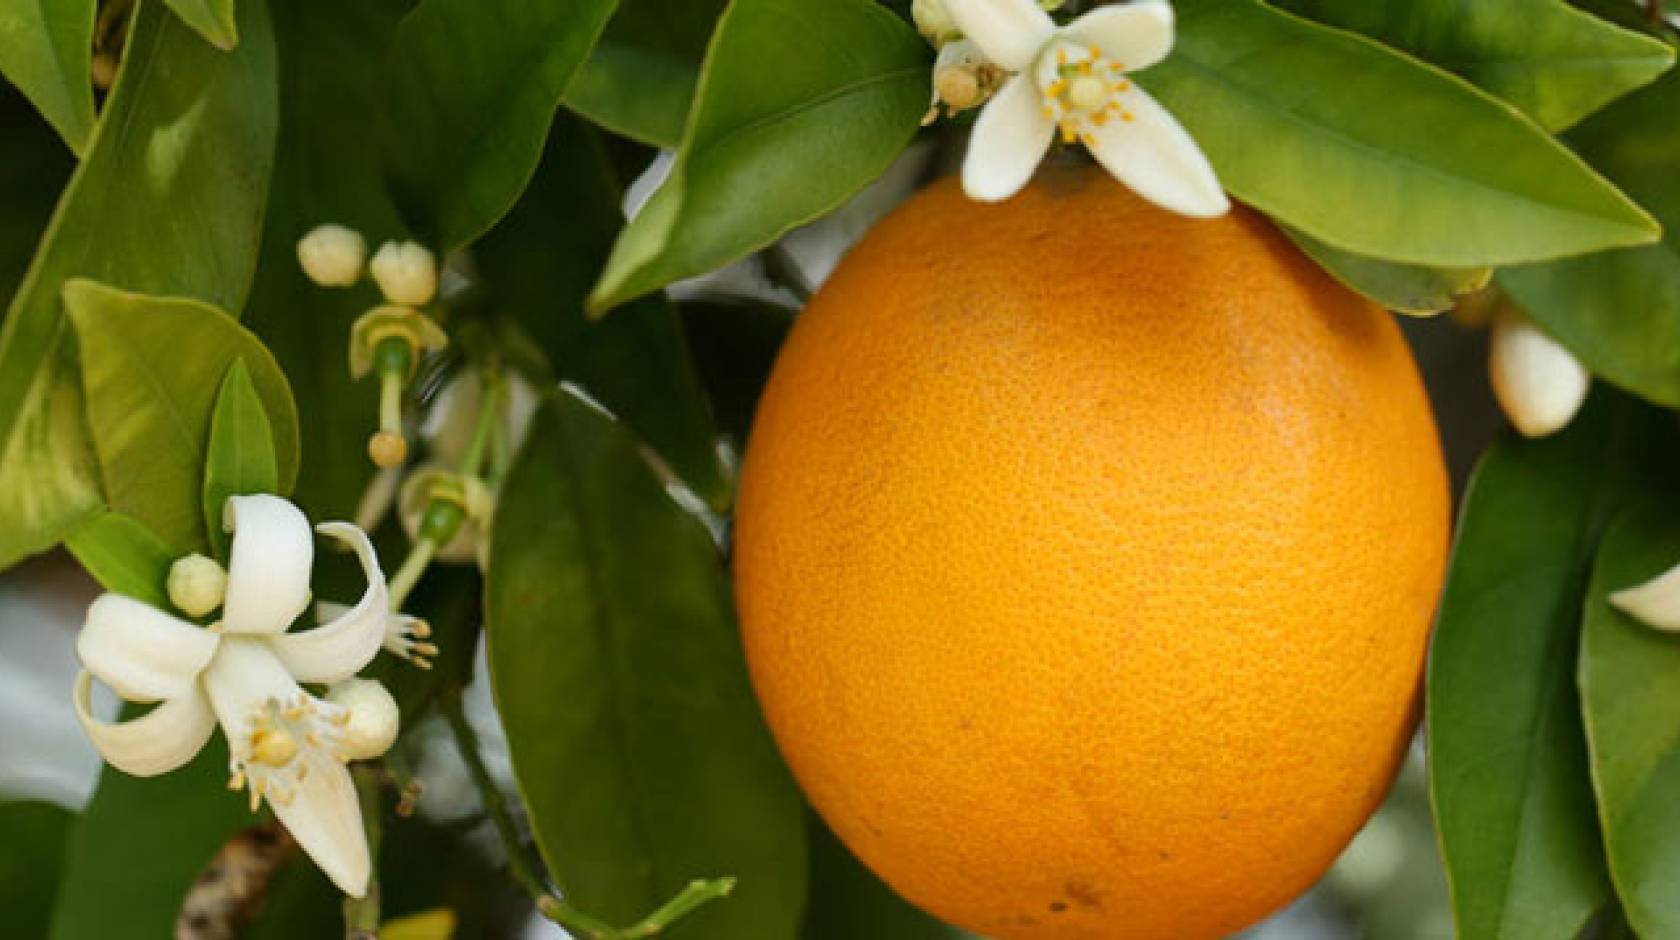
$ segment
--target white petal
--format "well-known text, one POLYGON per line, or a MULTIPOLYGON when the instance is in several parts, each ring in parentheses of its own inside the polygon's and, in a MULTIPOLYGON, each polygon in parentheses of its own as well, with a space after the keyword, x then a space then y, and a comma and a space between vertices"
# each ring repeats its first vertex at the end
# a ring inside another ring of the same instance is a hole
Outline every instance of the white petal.
POLYGON ((313 629, 275 636, 271 641, 274 651, 290 673, 299 681, 331 683, 354 676, 374 658, 385 639, 389 600, 386 582, 373 547, 365 533, 354 525, 342 522, 329 522, 318 525, 316 531, 343 541, 356 551, 367 580, 367 587, 358 603, 329 622, 313 629))
POLYGON ((946 9, 955 24, 990 60, 1008 71, 1017 72, 1027 68, 1055 32, 1054 21, 1032 0, 946 0, 946 9))
POLYGON ((1230 204, 1209 163, 1195 142, 1174 117, 1136 85, 1115 96, 1130 117, 1128 121, 1117 115, 1101 127, 1091 126, 1088 144, 1093 156, 1112 175, 1147 200, 1173 212, 1192 217, 1209 218, 1226 214, 1230 204))
POLYGON ((206 743, 216 726, 216 718, 202 692, 195 687, 175 698, 167 700, 142 717, 114 723, 106 723, 93 716, 90 705, 91 673, 83 671, 77 677, 73 691, 73 700, 76 714, 89 739, 105 760, 118 769, 135 776, 148 777, 170 772, 190 761, 206 743))
POLYGON ((1174 16, 1172 8, 1165 0, 1137 0, 1130 3, 1106 5, 1091 10, 1062 29, 1060 37, 1100 50, 1101 56, 1126 71, 1141 70, 1159 62, 1170 52, 1174 41, 1174 16))
POLYGON ((309 769, 304 779, 298 783, 294 798, 285 804, 271 802, 274 813, 301 847, 343 893, 358 898, 365 895, 371 867, 361 811, 350 773, 342 763, 317 753, 305 758, 309 769))
POLYGON ((1612 605, 1649 626, 1666 631, 1680 631, 1680 564, 1642 584, 1612 593, 1609 598, 1612 605))
POLYGON ((89 606, 83 627, 77 639, 77 655, 86 669, 125 699, 140 703, 175 698, 192 690, 195 677, 208 665, 218 646, 218 635, 131 598, 109 593, 100 596, 89 606))
POLYGON ((309 581, 314 549, 308 520, 292 503, 277 496, 258 494, 229 497, 224 512, 224 528, 233 533, 228 570, 228 585, 222 624, 226 633, 261 634, 282 633, 309 604, 309 581))
POLYGON ((1584 402, 1590 387, 1590 375, 1578 360, 1563 346, 1521 318, 1506 312, 1498 316, 1492 328, 1489 362, 1490 381, 1497 399, 1517 430, 1528 437, 1540 437, 1557 431, 1568 423, 1584 402))
POLYGON ((1044 114, 1042 97, 1030 76, 1018 75, 1008 79, 992 100, 984 106, 975 122, 962 169, 963 190, 972 199, 990 202, 1000 201, 1013 195, 1026 185, 1049 146, 1055 129, 1053 121, 1044 114))

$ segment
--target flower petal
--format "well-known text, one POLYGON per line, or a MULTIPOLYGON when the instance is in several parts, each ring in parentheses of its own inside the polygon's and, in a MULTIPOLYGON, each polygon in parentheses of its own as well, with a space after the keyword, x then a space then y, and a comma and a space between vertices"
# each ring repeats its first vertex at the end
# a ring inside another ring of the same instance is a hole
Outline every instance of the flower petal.
POLYGON ((309 604, 309 581, 314 549, 308 521, 293 503, 268 493, 229 497, 224 510, 224 528, 233 533, 228 570, 228 586, 222 621, 224 631, 231 634, 271 634, 283 632, 309 604))
POLYGON ((86 669, 125 699, 140 703, 177 698, 192 690, 196 676, 208 665, 218 646, 218 635, 134 599, 109 592, 100 596, 89 606, 84 625, 77 639, 77 655, 86 669))
POLYGON ((1030 76, 1018 75, 1010 78, 983 108, 975 122, 962 169, 963 190, 970 198, 990 202, 1000 201, 1014 195, 1029 181, 1048 147, 1055 129, 1054 123, 1043 111, 1042 97, 1030 76))
POLYGON ((142 717, 115 723, 106 723, 93 716, 90 709, 91 674, 83 670, 77 677, 73 691, 73 701, 76 714, 89 739, 105 760, 118 769, 133 776, 148 777, 166 773, 183 765, 193 758, 205 744, 216 727, 216 718, 202 692, 194 687, 178 697, 165 701, 142 717))
POLYGON ((1591 376, 1580 362, 1568 349, 1522 318, 1509 311, 1502 311, 1495 320, 1491 332, 1489 363, 1490 382, 1496 398, 1514 427, 1525 436, 1532 438, 1548 435, 1566 426, 1582 406, 1590 389, 1591 376))
POLYGON ((1174 16, 1172 8, 1165 0, 1136 0, 1130 3, 1101 6, 1079 17, 1060 31, 1061 37, 1088 47, 1099 49, 1102 57, 1118 65, 1124 71, 1137 71, 1158 63, 1170 52, 1174 41, 1174 16))
POLYGON ((1680 631, 1680 564, 1641 584, 1612 593, 1609 598, 1612 605, 1645 624, 1664 631, 1680 631))
POLYGON ((1018 72, 1029 66, 1055 31, 1054 21, 1032 0, 945 0, 946 9, 955 25, 993 62, 1010 72, 1018 72))
POLYGON ((308 771, 298 784, 292 799, 284 803, 270 801, 274 813, 300 846, 341 891, 350 896, 359 898, 365 896, 371 867, 361 811, 349 771, 342 763, 317 753, 306 756, 308 771))
POLYGON ((271 641, 274 651, 290 673, 299 681, 332 683, 354 676, 376 656, 385 639, 389 600, 386 583, 373 546, 364 532, 355 526, 345 522, 330 522, 317 525, 317 531, 345 542, 356 551, 367 580, 366 590, 358 603, 329 622, 313 629, 275 636, 271 641))
POLYGON ((1224 215, 1231 206, 1209 162, 1194 141, 1173 116, 1136 85, 1116 95, 1127 119, 1111 119, 1103 125, 1090 127, 1087 144, 1094 158, 1111 174, 1146 199, 1166 209, 1191 217, 1208 218, 1224 215))

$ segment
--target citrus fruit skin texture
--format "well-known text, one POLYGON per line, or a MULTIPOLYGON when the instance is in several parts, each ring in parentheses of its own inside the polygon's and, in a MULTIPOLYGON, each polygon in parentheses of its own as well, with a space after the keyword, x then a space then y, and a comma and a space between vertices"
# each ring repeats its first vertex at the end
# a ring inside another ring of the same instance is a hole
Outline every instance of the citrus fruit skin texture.
POLYGON ((1435 426, 1411 356, 1390 315, 1330 280, 1260 216, 1240 207, 1219 221, 1185 220, 1148 205, 1093 169, 1056 168, 1003 205, 971 203, 949 179, 922 191, 858 244, 796 322, 759 406, 743 471, 735 544, 737 595, 752 678, 777 742, 808 797, 845 844, 906 898, 941 918, 994 938, 1213 938, 1243 928, 1296 897, 1324 871, 1384 797, 1414 728, 1420 675, 1447 544, 1449 497, 1435 426))

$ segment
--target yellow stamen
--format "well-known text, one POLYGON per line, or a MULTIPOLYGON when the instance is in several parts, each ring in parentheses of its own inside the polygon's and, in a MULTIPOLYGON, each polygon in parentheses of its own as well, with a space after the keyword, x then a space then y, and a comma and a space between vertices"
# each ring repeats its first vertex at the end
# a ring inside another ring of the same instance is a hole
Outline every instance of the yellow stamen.
POLYGON ((246 780, 243 770, 237 770, 231 775, 227 785, 228 789, 235 791, 244 788, 246 780))

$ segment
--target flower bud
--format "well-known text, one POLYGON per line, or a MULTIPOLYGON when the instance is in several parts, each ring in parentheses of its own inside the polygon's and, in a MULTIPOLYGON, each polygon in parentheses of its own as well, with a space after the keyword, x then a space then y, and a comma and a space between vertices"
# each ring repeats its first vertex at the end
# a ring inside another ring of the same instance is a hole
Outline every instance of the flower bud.
POLYGON ((297 244, 297 256, 304 273, 316 284, 325 287, 351 287, 360 279, 366 257, 366 242, 361 234, 344 226, 330 223, 318 226, 305 235, 297 244))
POLYGON ((387 299, 392 303, 418 307, 429 303, 436 294, 438 283, 436 263, 431 251, 414 242, 386 242, 375 254, 370 264, 370 273, 387 299))
POLYGON ((936 48, 960 37, 961 33, 945 7, 944 0, 913 0, 911 11, 913 19, 919 32, 936 48))
POLYGON ((1669 632, 1680 632, 1680 566, 1676 566, 1647 581, 1609 594, 1609 601, 1613 606, 1649 626, 1669 632))
POLYGON ((1492 329, 1489 368, 1491 382, 1495 395, 1514 427, 1526 437, 1541 437, 1559 430, 1568 423, 1584 402, 1590 386, 1590 376, 1580 362, 1564 347, 1507 308, 1498 314, 1492 329))
POLYGON ((225 598, 227 583, 227 573, 216 561, 200 554, 191 554, 178 559, 171 565, 166 584, 167 594, 172 604, 190 617, 202 617, 221 606, 225 598))
POLYGON ((351 678, 334 684, 327 690, 326 701, 344 707, 350 715, 343 729, 342 743, 349 758, 360 760, 377 758, 388 751, 396 739, 400 725, 399 709, 393 697, 380 682, 371 679, 351 678))

